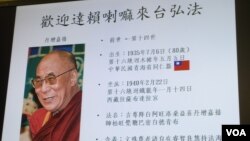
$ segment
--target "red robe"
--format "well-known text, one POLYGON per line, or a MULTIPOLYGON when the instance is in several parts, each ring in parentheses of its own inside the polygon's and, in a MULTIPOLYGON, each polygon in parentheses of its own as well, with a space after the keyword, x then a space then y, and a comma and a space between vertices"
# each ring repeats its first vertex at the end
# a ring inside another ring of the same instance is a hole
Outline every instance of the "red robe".
POLYGON ((69 104, 61 111, 55 115, 50 117, 50 119, 42 126, 45 116, 47 112, 44 108, 38 110, 29 118, 30 128, 32 136, 32 141, 78 141, 79 139, 80 129, 80 125, 81 105, 82 93, 78 92, 71 100, 69 104))

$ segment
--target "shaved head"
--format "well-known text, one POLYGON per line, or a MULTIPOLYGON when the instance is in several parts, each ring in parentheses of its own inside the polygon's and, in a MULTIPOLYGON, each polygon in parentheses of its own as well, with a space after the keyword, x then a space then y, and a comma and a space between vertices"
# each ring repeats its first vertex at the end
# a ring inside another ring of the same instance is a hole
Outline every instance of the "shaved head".
POLYGON ((61 62, 57 62, 59 63, 62 62, 64 66, 65 65, 69 65, 69 66, 77 68, 76 60, 74 55, 72 53, 65 51, 60 50, 56 50, 52 52, 51 52, 44 57, 39 64, 46 60, 51 59, 51 56, 57 56, 60 61, 61 62))

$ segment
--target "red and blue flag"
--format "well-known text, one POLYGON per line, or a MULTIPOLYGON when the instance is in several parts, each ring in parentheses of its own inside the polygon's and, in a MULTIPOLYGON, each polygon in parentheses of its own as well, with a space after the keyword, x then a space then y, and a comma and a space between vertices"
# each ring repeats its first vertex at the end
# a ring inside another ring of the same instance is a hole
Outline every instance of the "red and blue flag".
POLYGON ((184 60, 180 61, 174 61, 174 70, 176 71, 189 70, 190 68, 190 61, 188 60, 184 60))

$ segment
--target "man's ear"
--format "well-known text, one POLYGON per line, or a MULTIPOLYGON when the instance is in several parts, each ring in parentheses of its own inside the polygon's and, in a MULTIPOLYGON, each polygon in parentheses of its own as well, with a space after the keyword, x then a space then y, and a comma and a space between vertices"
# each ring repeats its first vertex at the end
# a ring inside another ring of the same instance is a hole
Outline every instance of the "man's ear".
POLYGON ((71 85, 72 86, 73 86, 77 85, 78 79, 78 74, 77 70, 73 70, 71 73, 71 78, 70 79, 71 83, 70 81, 71 85))

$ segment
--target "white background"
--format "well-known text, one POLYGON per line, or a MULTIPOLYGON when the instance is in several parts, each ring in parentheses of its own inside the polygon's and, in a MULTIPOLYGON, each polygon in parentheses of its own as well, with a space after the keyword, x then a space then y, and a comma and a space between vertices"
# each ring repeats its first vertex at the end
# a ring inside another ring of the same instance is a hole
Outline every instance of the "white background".
POLYGON ((92 1, 72 2, 18 7, 16 17, 14 39, 12 53, 11 64, 5 114, 3 133, 2 141, 19 140, 24 87, 27 64, 28 47, 52 45, 85 43, 84 79, 81 130, 81 141, 103 140, 108 136, 117 136, 123 138, 127 136, 166 135, 171 135, 182 134, 186 135, 205 134, 221 134, 221 124, 239 124, 238 87, 237 73, 235 21, 234 0, 203 0, 196 2, 202 7, 201 14, 192 16, 184 15, 178 15, 172 19, 170 10, 172 5, 180 5, 184 8, 197 1, 188 0, 184 1, 180 0, 173 1, 159 0, 147 0, 139 1, 129 0, 123 1, 116 0, 92 1), (109 72, 108 69, 109 52, 149 49, 170 48, 176 48, 187 45, 190 49, 187 58, 190 62, 190 70, 177 72, 170 70, 163 70, 136 72, 109 72), (163 95, 159 93, 159 100, 155 102, 138 103, 134 102, 128 103, 107 103, 107 83, 110 81, 117 81, 159 79, 159 78, 168 79, 170 85, 192 85, 192 92, 188 95, 163 95), (176 126, 126 127, 109 127, 105 126, 105 117, 107 112, 125 112, 140 111, 193 110, 195 109, 221 109, 222 113, 221 116, 198 118, 182 118, 180 124, 176 126), (67 14, 70 15, 81 12, 86 14, 92 11, 100 11, 101 13, 114 10, 121 11, 128 9, 132 9, 135 14, 142 6, 147 7, 150 16, 155 17, 153 12, 159 5, 166 9, 166 17, 162 19, 149 18, 149 19, 142 21, 138 19, 130 22, 118 21, 115 23, 107 23, 101 18, 100 24, 86 24, 83 26, 71 25, 67 27, 57 26, 45 28, 41 28, 42 17, 45 15, 52 15, 56 20, 57 15, 67 14), (110 43, 110 38, 115 37, 130 37, 134 35, 150 35, 152 34, 156 35, 155 40, 131 42, 133 41, 124 41, 117 43, 110 43), (46 43, 45 38, 66 36, 68 41, 59 43, 46 43))

